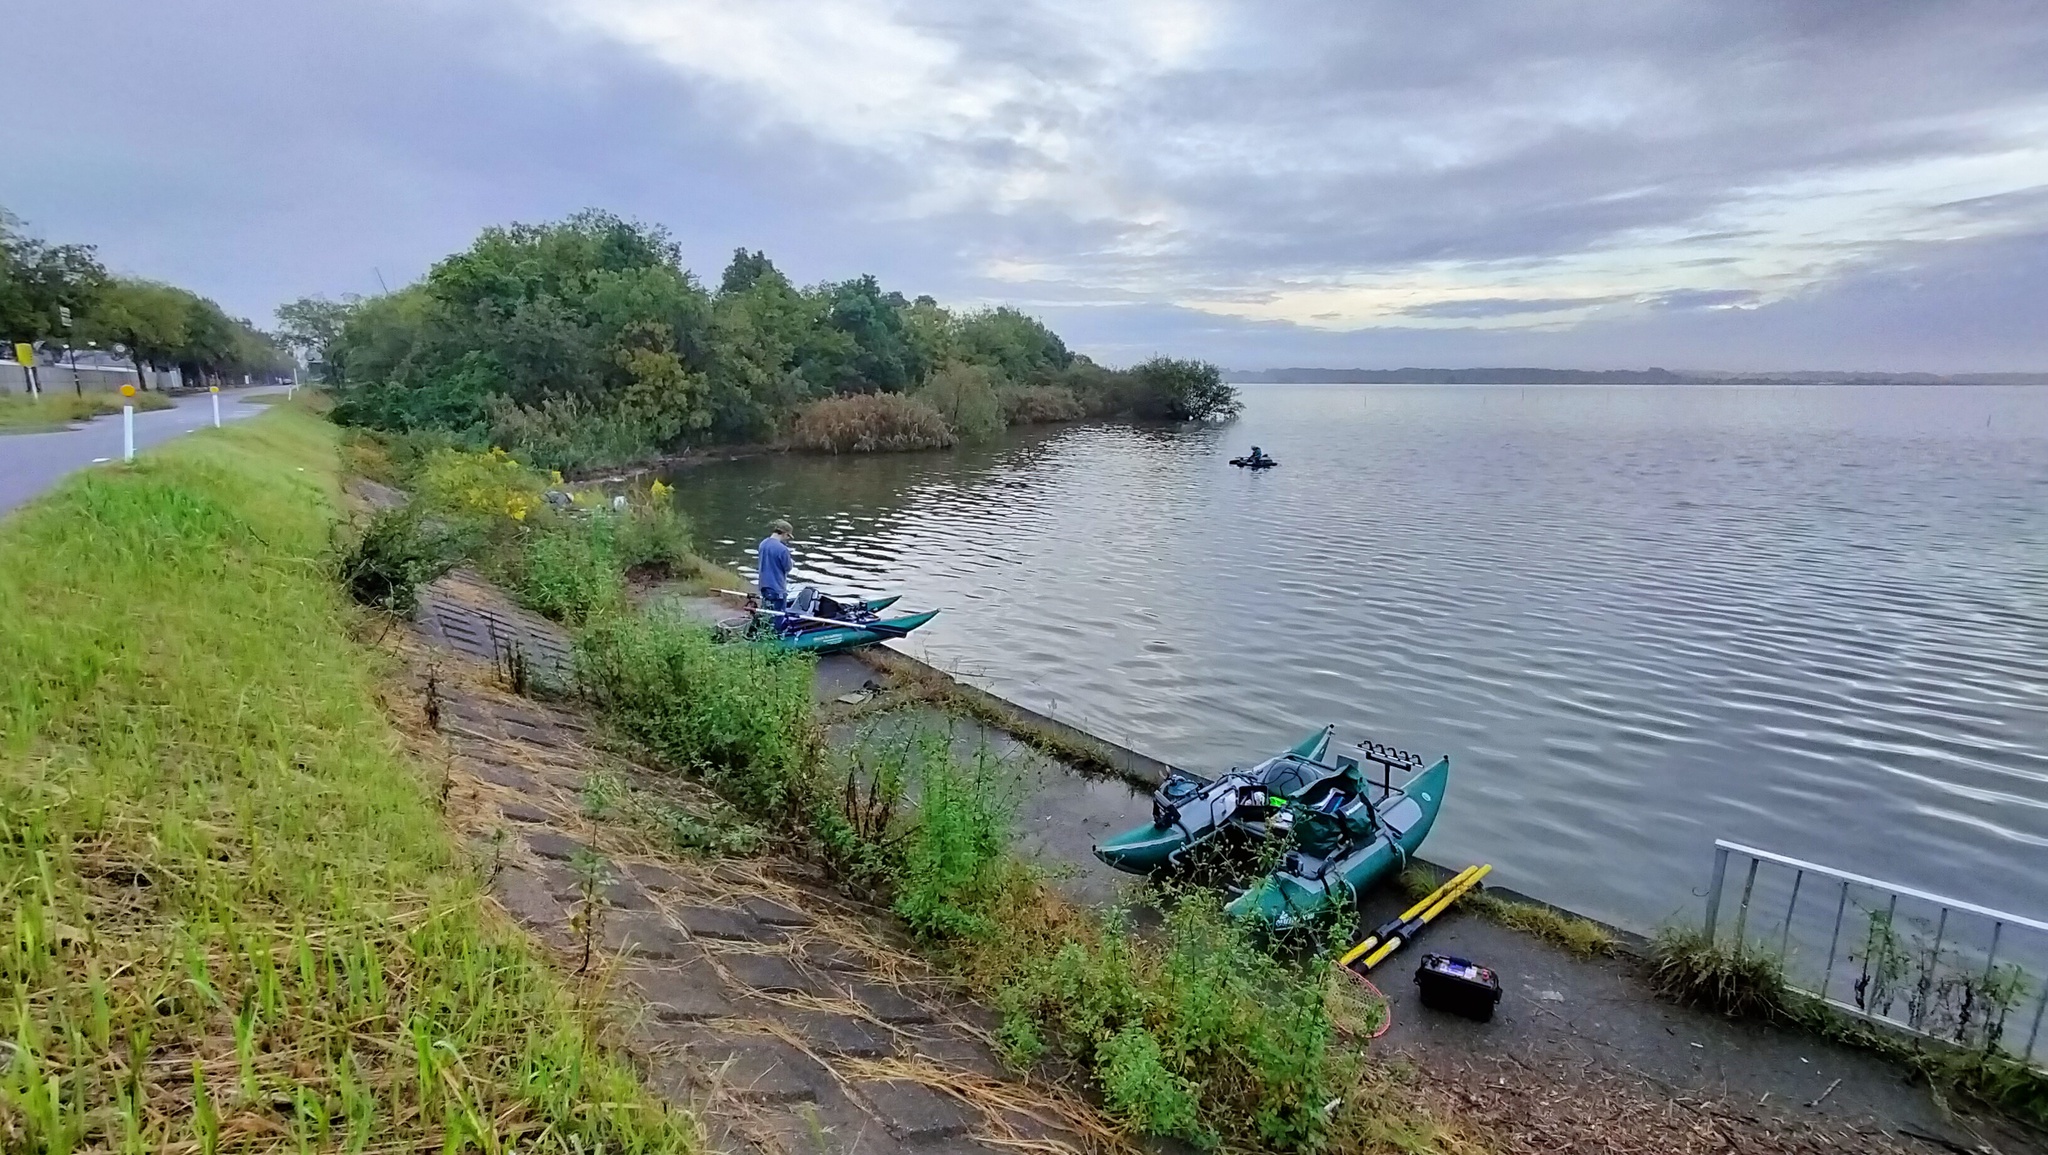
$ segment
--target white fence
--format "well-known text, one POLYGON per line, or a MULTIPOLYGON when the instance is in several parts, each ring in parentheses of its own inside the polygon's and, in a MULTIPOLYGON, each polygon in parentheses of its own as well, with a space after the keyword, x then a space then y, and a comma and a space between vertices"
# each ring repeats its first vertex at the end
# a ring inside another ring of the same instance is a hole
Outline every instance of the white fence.
MULTIPOLYGON (((110 392, 117 391, 122 385, 138 383, 137 372, 130 366, 80 363, 75 369, 68 363, 44 363, 36 365, 35 374, 44 394, 110 392)), ((0 395, 19 395, 28 392, 28 372, 14 360, 0 360, 0 395)), ((177 369, 165 371, 149 370, 149 388, 159 390, 180 388, 183 379, 177 369)))
POLYGON ((1999 1051, 2037 1065, 2048 1004, 2048 922, 1722 840, 1717 840, 1703 931, 1711 943, 1723 926, 1730 889, 1735 889, 1731 944, 1743 951, 1776 955, 1788 985, 1849 1014, 1985 1052, 1999 1051), (1731 858, 1740 866, 1739 887, 1730 888, 1731 858))

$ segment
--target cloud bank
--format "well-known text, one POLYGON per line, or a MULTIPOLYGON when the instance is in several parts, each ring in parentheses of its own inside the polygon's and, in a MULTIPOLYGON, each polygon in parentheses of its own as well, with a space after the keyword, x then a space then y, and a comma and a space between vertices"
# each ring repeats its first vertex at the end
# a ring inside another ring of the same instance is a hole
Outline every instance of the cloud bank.
POLYGON ((303 291, 368 291, 409 278, 485 224, 601 205, 667 225, 708 274, 736 244, 766 248, 801 279, 875 272, 891 285, 964 303, 1009 300, 1037 310, 1111 361, 1167 349, 1240 364, 1487 362, 1752 368, 2048 369, 2048 337, 2032 306, 2048 283, 2048 12, 2037 3, 1642 3, 1621 7, 1506 0, 1442 6, 1331 0, 953 0, 304 0, 288 6, 228 0, 175 13, 140 0, 74 0, 10 17, 34 44, 80 46, 79 61, 52 50, 0 75, 0 101, 62 143, 0 168, 0 200, 53 236, 97 239, 113 264, 189 283, 252 315, 303 291))

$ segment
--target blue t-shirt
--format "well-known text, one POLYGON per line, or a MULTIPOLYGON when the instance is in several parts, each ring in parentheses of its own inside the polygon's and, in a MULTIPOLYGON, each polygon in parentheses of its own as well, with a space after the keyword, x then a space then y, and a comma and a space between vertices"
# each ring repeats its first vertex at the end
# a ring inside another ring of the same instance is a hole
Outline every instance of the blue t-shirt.
POLYGON ((787 579, 793 567, 793 558, 787 545, 778 537, 771 535, 760 542, 758 554, 759 566, 759 585, 764 595, 770 595, 779 600, 787 597, 787 579))

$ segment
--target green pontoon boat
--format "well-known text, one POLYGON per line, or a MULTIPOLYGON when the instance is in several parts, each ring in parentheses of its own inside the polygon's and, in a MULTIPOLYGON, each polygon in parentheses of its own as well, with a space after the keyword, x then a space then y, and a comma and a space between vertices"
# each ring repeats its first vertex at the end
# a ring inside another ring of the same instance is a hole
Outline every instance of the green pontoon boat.
POLYGON ((936 617, 938 610, 886 618, 878 612, 894 604, 901 595, 873 599, 835 598, 807 586, 791 597, 785 610, 754 608, 746 633, 752 639, 770 642, 785 649, 821 655, 846 651, 902 637, 936 617))
POLYGON ((1375 743, 1332 746, 1333 727, 1325 727, 1275 758, 1207 781, 1177 770, 1154 792, 1154 822, 1108 839, 1096 846, 1097 857, 1119 869, 1140 873, 1168 871, 1187 865, 1190 852, 1213 843, 1249 850, 1283 847, 1281 867, 1255 882, 1227 905, 1230 914, 1285 929, 1336 903, 1343 903, 1403 866, 1420 847, 1442 805, 1450 768, 1447 756, 1428 766, 1414 755, 1375 743))

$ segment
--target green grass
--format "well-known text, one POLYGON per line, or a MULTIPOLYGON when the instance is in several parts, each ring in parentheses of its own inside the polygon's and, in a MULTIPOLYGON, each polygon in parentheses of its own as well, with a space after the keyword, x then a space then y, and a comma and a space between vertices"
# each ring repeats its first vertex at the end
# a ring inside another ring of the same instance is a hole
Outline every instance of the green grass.
POLYGON ((307 1150, 686 1151, 694 1147, 690 1122, 656 1103, 594 1041, 593 1027, 523 937, 484 910, 477 878, 442 828, 434 792, 379 706, 379 657, 350 638, 356 612, 332 581, 328 551, 338 509, 335 431, 297 406, 178 441, 135 464, 82 473, 0 525, 0 896, 0 1037, 10 1041, 0 1084, 0 1147, 8 1150, 247 1151, 307 1150))
MULTIPOLYGON (((1567 914, 1550 907, 1507 899, 1476 888, 1459 899, 1456 904, 1506 927, 1543 939, 1581 957, 1613 954, 1619 945, 1612 932, 1590 920, 1567 914)), ((1447 879, 1446 875, 1428 867, 1411 867, 1400 876, 1401 887, 1413 898, 1420 899, 1432 893, 1447 879)))
MULTIPOLYGON (((121 413, 124 401, 118 394, 90 393, 82 396, 71 393, 50 393, 36 400, 23 395, 0 395, 0 432, 25 431, 53 428, 103 415, 121 413)), ((175 402, 159 393, 139 393, 132 402, 140 412, 172 408, 175 402)))

